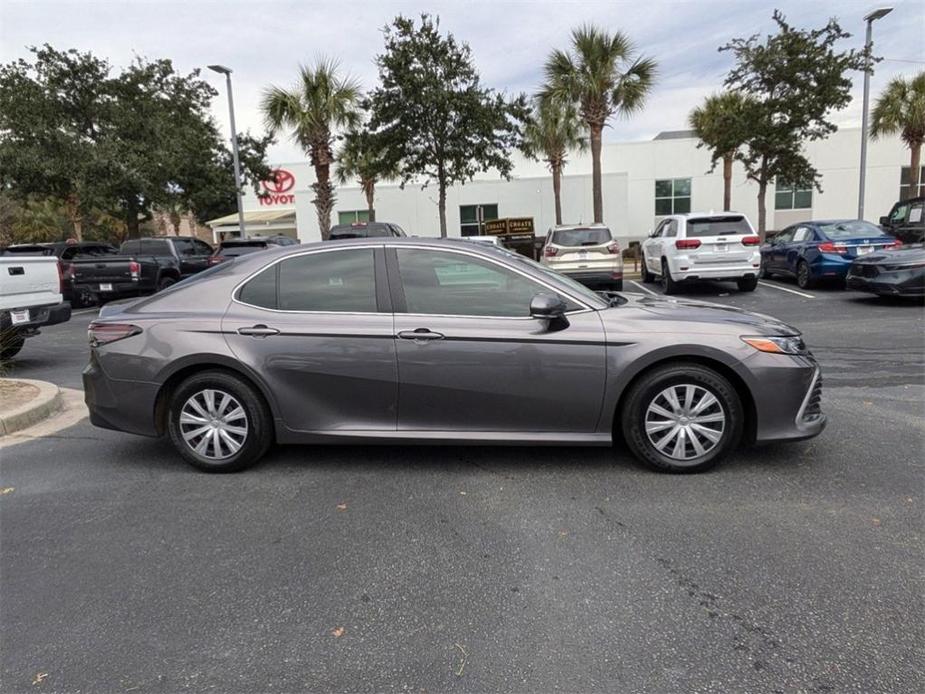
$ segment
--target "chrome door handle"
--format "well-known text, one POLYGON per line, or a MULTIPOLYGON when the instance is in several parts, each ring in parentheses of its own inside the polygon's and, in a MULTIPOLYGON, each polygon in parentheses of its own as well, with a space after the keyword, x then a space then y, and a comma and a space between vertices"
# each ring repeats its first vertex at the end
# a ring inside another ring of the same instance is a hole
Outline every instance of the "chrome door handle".
POLYGON ((440 333, 434 332, 426 328, 418 328, 414 330, 406 330, 398 332, 397 336, 402 339, 418 341, 426 341, 443 339, 444 335, 440 333))
POLYGON ((250 327, 243 327, 237 329, 238 334, 263 338, 274 335, 279 334, 280 330, 261 324, 250 327))

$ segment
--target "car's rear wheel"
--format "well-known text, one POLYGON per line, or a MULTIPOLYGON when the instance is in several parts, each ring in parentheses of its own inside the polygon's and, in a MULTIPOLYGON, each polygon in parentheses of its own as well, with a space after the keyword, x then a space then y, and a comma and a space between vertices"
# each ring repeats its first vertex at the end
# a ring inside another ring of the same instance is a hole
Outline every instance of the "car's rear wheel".
POLYGON ((157 290, 158 292, 162 291, 175 284, 177 280, 172 277, 167 276, 160 279, 157 284, 157 290))
POLYGON ((662 277, 664 285, 664 293, 667 295, 672 295, 677 293, 678 289, 678 283, 671 276, 670 268, 666 259, 662 259, 662 277))
POLYGON ((660 471, 676 473, 700 472, 716 465, 734 449, 741 438, 744 425, 744 413, 738 393, 726 378, 712 369, 693 363, 680 363, 656 368, 638 380, 628 393, 621 414, 623 435, 631 451, 644 463, 660 471))
POLYGON ((193 375, 181 383, 171 396, 168 414, 168 434, 174 446, 189 463, 202 470, 210 472, 232 472, 241 470, 258 462, 273 442, 272 418, 261 396, 249 383, 238 377, 223 371, 208 371, 193 375))
POLYGON ((800 288, 807 289, 812 288, 814 283, 808 263, 806 261, 800 260, 797 267, 796 280, 797 284, 800 288))
POLYGON ((654 276, 649 270, 646 264, 646 260, 644 255, 641 256, 641 283, 652 283, 654 280, 654 276))
POLYGON ((757 288, 758 284, 758 278, 753 276, 754 277, 742 278, 737 280, 737 284, 739 291, 745 292, 749 292, 753 291, 757 288))
POLYGON ((15 334, 3 336, 0 340, 0 360, 6 361, 16 356, 21 350, 24 345, 25 339, 22 335, 15 334))

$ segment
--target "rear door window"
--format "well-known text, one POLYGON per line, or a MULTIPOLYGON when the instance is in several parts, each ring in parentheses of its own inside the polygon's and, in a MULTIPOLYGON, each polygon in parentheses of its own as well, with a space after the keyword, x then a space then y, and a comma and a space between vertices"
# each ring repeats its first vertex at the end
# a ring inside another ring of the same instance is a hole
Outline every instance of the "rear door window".
POLYGON ((159 240, 143 240, 141 243, 141 252, 146 255, 163 256, 167 256, 171 255, 170 247, 167 241, 159 240))
POLYGON ((688 219, 686 234, 688 238, 699 238, 715 236, 742 235, 753 234, 744 216, 737 217, 709 217, 688 219))
POLYGON ((140 254, 141 250, 141 242, 136 240, 137 241, 128 241, 124 242, 120 248, 120 253, 128 255, 136 255, 140 254))
POLYGON ((374 252, 371 248, 307 254, 283 260, 279 264, 278 308, 282 310, 368 313, 377 312, 374 252))

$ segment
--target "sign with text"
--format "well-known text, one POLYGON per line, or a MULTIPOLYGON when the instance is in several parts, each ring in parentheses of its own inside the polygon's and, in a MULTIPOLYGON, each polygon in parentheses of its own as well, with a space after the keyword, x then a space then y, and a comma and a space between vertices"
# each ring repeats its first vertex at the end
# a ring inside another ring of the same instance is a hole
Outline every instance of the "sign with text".
POLYGON ((295 185, 295 176, 289 171, 281 168, 273 170, 272 177, 268 180, 262 181, 263 192, 258 198, 260 206, 289 205, 294 205, 295 201, 295 195, 291 192, 295 185))
POLYGON ((487 221, 483 224, 484 234, 489 235, 506 236, 515 235, 534 234, 534 219, 525 217, 523 218, 505 218, 487 221))

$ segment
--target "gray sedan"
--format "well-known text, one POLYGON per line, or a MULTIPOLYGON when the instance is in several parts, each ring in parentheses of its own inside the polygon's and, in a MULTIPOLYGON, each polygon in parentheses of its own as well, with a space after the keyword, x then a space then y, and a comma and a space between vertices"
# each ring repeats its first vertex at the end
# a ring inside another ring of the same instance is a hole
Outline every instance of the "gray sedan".
POLYGON ((502 249, 462 241, 378 238, 280 248, 236 258, 151 297, 106 306, 89 330, 91 357, 83 377, 91 421, 98 426, 149 436, 167 435, 185 460, 204 471, 235 471, 256 463, 273 443, 435 443, 517 445, 608 445, 621 437, 638 458, 660 471, 691 472, 710 468, 742 443, 806 439, 823 430, 820 369, 795 329, 765 316, 715 305, 626 294, 601 295, 523 257, 502 249))

